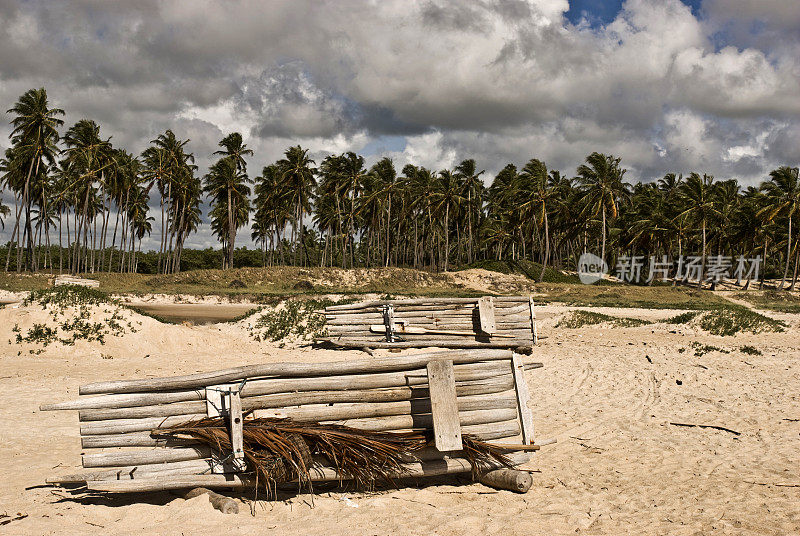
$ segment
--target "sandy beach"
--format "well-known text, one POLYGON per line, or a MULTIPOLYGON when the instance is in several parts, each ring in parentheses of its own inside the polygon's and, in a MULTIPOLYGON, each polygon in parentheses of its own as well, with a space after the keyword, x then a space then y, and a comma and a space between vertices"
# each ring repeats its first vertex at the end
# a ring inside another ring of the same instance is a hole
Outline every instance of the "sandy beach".
POLYGON ((571 329, 555 326, 572 309, 562 306, 539 307, 541 341, 533 353, 545 368, 527 372, 537 438, 556 438, 558 443, 543 447, 525 467, 533 472, 534 487, 524 496, 468 482, 468 477, 420 481, 416 487, 367 493, 325 489, 315 496, 287 494, 277 501, 242 507, 238 516, 226 516, 213 509, 205 496, 187 500, 166 493, 79 500, 43 484, 48 476, 78 471, 81 458, 76 414, 69 412, 39 412, 39 404, 75 398, 79 384, 105 379, 151 377, 211 370, 256 362, 340 360, 366 357, 359 351, 311 350, 303 345, 256 342, 248 334, 245 321, 200 326, 170 325, 128 311, 124 313, 137 332, 107 338, 104 344, 77 341, 74 346, 51 345, 37 356, 27 352, 33 345, 13 343, 13 326, 28 326, 47 315, 39 306, 10 305, 0 310, 0 363, 0 444, 5 455, 0 462, 3 521, 24 516, 2 527, 5 534, 192 534, 220 531, 240 535, 271 529, 286 534, 622 534, 688 534, 713 533, 790 534, 800 532, 800 449, 800 341, 797 337, 798 315, 769 313, 790 323, 784 333, 743 334, 731 337, 710 336, 697 329, 658 323, 677 311, 595 308, 596 312, 655 321, 649 325, 627 328, 600 325, 571 329), (728 430, 681 426, 671 423, 719 426, 728 430), (757 348, 763 355, 743 354, 745 344, 757 348), (712 345, 715 349, 696 356, 698 345, 712 345))

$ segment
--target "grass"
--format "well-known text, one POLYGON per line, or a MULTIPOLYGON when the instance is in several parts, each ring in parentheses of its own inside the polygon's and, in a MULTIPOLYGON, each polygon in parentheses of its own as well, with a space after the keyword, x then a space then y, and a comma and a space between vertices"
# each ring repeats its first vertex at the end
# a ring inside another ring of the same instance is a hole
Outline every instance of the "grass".
POLYGON ((710 310, 728 307, 731 302, 711 292, 688 288, 657 285, 651 286, 638 286, 619 284, 597 285, 541 284, 536 286, 536 294, 535 299, 537 303, 561 303, 572 306, 661 309, 710 310))
POLYGON ((757 291, 739 292, 735 294, 735 298, 746 301, 756 308, 761 309, 789 313, 800 314, 800 295, 795 294, 784 291, 768 290, 770 291, 757 291))
POLYGON ((671 317, 665 321, 668 324, 674 324, 678 325, 683 324, 687 324, 696 318, 700 313, 697 311, 688 311, 671 317))
MULTIPOLYGON (((542 264, 522 259, 517 261, 503 261, 489 260, 477 261, 473 263, 459 267, 458 271, 475 268, 506 274, 513 274, 522 275, 532 280, 537 281, 541 273, 542 264)), ((543 282, 550 283, 560 283, 577 284, 580 282, 578 276, 563 273, 550 267, 546 267, 543 282)))
POLYGON ((572 312, 556 324, 556 328, 563 327, 563 328, 576 329, 588 325, 594 325, 606 323, 619 327, 634 327, 651 324, 651 322, 639 319, 624 317, 617 317, 595 312, 578 310, 572 312))
POLYGON ((726 336, 731 336, 741 332, 757 333, 766 332, 783 332, 787 326, 784 322, 767 317, 740 305, 730 304, 723 308, 718 308, 707 311, 688 311, 667 319, 664 323, 680 325, 692 323, 713 335, 726 336))
POLYGON ((730 351, 713 345, 701 344, 695 341, 691 345, 694 350, 694 356, 700 357, 707 353, 715 351, 725 354, 729 354, 730 351))
POLYGON ((713 335, 731 336, 741 332, 759 333, 764 332, 783 332, 788 327, 786 323, 765 316, 742 306, 732 305, 725 309, 710 311, 699 316, 698 323, 699 327, 713 335))

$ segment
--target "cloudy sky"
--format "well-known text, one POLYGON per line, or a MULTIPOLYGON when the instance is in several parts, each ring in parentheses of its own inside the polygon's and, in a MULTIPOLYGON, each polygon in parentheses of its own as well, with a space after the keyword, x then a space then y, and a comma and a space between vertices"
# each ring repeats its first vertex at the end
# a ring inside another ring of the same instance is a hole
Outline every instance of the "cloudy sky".
MULTIPOLYGON (((650 181, 668 172, 700 171, 752 185, 777 165, 800 163, 800 6, 796 0, 481 0, 462 1, 354 0, 264 2, 260 1, 209 1, 161 2, 145 0, 21 1, 0 0, 0 108, 7 109, 28 88, 45 86, 53 104, 66 110, 68 125, 83 117, 96 120, 115 145, 137 152, 166 127, 188 139, 203 174, 218 141, 227 133, 240 130, 255 154, 248 162, 252 174, 279 157, 284 149, 298 143, 310 149, 319 162, 326 154, 352 150, 365 155, 370 163, 387 154, 400 167, 409 161, 441 170, 472 156, 490 176, 509 162, 521 165, 533 156, 568 174, 593 150, 621 155, 630 179, 650 181)), ((214 244, 207 227, 192 240, 193 247, 214 244)), ((0 121, 0 148, 7 146, 8 122, 0 121)))

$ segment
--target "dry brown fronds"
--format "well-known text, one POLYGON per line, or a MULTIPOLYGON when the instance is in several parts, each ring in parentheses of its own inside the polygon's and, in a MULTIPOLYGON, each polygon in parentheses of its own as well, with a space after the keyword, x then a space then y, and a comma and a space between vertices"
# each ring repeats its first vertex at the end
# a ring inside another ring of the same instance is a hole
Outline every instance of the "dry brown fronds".
MULTIPOLYGON (((383 482, 394 486, 394 481, 404 473, 404 465, 415 453, 428 445, 431 437, 424 431, 394 432, 366 431, 339 425, 309 422, 297 423, 290 419, 263 418, 245 420, 243 427, 243 447, 248 469, 271 495, 276 484, 296 480, 300 487, 311 489, 312 472, 315 464, 311 456, 320 456, 345 479, 352 480, 358 488, 372 489, 376 483, 383 482)), ((153 430, 150 435, 157 438, 188 439, 208 445, 223 459, 230 456, 232 451, 230 436, 225 420, 219 417, 203 419, 172 428, 153 430)), ((465 457, 471 461, 474 477, 499 465, 511 467, 511 463, 505 455, 508 450, 476 439, 465 433, 463 440, 465 457)))

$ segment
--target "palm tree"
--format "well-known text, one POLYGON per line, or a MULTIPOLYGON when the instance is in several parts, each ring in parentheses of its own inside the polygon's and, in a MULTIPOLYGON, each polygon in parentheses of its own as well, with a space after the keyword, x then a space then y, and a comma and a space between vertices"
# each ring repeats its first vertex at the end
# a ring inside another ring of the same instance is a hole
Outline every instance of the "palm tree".
POLYGON ((531 159, 518 175, 516 189, 520 198, 519 208, 530 214, 531 220, 535 223, 537 228, 543 225, 543 230, 545 249, 541 259, 542 266, 538 281, 543 280, 550 253, 550 235, 548 213, 551 207, 556 201, 556 190, 551 186, 547 168, 544 162, 537 159, 531 159))
POLYGON ((461 162, 455 169, 456 173, 463 184, 464 191, 460 195, 466 198, 466 204, 468 235, 468 247, 467 251, 469 264, 474 261, 474 235, 473 230, 476 223, 479 223, 478 219, 483 210, 483 203, 485 195, 485 187, 483 181, 479 178, 486 170, 477 171, 476 161, 473 159, 468 159, 461 162))
POLYGON ((313 198, 313 190, 316 184, 315 176, 318 171, 311 165, 315 163, 308 155, 308 150, 303 149, 298 145, 287 149, 284 154, 284 158, 277 163, 281 177, 281 181, 285 183, 290 194, 289 199, 290 206, 294 207, 293 233, 295 242, 295 265, 297 261, 297 255, 299 251, 300 227, 305 213, 311 211, 311 202, 313 198))
POLYGON ((619 213, 619 199, 627 194, 627 189, 623 181, 623 176, 627 170, 619 168, 621 159, 612 156, 594 152, 586 158, 586 163, 578 167, 579 181, 584 192, 583 201, 585 206, 584 213, 589 212, 593 218, 601 214, 602 241, 601 258, 605 260, 607 228, 607 218, 616 219, 619 213))
POLYGON ((788 273, 792 249, 792 229, 794 216, 800 215, 800 184, 797 167, 783 166, 770 172, 770 180, 763 184, 762 189, 768 197, 769 204, 763 208, 761 213, 765 215, 767 222, 772 222, 779 214, 788 218, 786 259, 785 266, 779 289, 783 289, 788 273))
POLYGON ((244 171, 240 169, 235 158, 230 156, 225 156, 212 165, 204 179, 204 191, 212 200, 212 219, 216 222, 213 226, 225 249, 223 268, 233 268, 236 232, 238 228, 246 224, 248 220, 250 187, 247 185, 253 182, 244 171), (222 221, 226 222, 224 228, 220 227, 222 221))
POLYGON ((698 280, 698 289, 702 286, 705 273, 707 237, 707 225, 711 218, 719 214, 715 204, 713 181, 713 176, 705 174, 701 176, 693 171, 681 186, 679 191, 680 197, 687 206, 677 217, 686 217, 690 220, 701 225, 702 247, 701 269, 698 280))
MULTIPOLYGON (((33 242, 31 224, 31 177, 38 177, 43 160, 53 165, 58 150, 56 144, 59 138, 57 128, 63 125, 63 121, 57 117, 65 114, 61 108, 50 108, 45 88, 39 89, 31 89, 24 93, 7 113, 14 114, 11 123, 13 129, 10 137, 14 150, 14 157, 20 160, 17 164, 21 168, 21 162, 27 162, 27 174, 21 191, 21 203, 17 212, 15 227, 12 233, 12 240, 19 244, 18 236, 21 211, 25 210, 25 225, 27 268, 33 270, 33 242)), ((8 271, 11 250, 10 246, 5 267, 8 271)), ((21 268, 21 259, 18 254, 17 259, 18 272, 21 268)))

